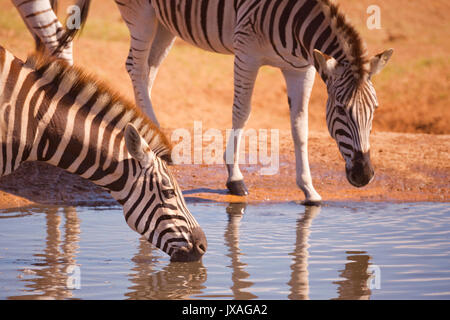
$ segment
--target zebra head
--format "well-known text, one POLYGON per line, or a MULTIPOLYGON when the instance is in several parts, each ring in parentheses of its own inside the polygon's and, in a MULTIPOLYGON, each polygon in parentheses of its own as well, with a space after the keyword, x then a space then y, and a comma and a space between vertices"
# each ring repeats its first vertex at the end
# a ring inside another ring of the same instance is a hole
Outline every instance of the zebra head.
POLYGON ((131 161, 135 161, 136 173, 130 183, 132 185, 130 194, 123 203, 125 219, 130 227, 144 236, 151 243, 169 255, 172 261, 194 261, 199 260, 206 250, 207 246, 206 238, 198 223, 187 208, 179 186, 168 169, 166 161, 157 156, 151 149, 132 124, 127 124, 124 134, 127 149, 132 158, 131 161))
POLYGON ((328 93, 326 113, 327 124, 330 135, 335 140, 346 163, 345 167, 347 179, 353 186, 360 187, 364 186, 371 182, 374 176, 374 170, 370 158, 370 145, 369 140, 374 112, 378 105, 376 93, 371 81, 371 77, 381 71, 391 57, 393 50, 389 49, 371 58, 367 65, 368 72, 360 79, 356 79, 351 64, 345 65, 315 49, 314 54, 321 71, 325 74, 328 93))

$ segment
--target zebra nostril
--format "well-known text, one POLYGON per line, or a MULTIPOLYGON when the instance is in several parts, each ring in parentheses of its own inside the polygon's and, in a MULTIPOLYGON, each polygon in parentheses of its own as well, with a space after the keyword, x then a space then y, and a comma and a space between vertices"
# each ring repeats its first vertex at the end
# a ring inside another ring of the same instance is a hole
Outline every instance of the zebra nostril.
POLYGON ((207 242, 206 237, 203 231, 200 227, 197 227, 192 230, 192 239, 195 247, 198 253, 198 254, 202 255, 206 252, 207 248, 207 242))
POLYGON ((199 254, 203 255, 206 251, 206 246, 205 248, 204 244, 200 244, 198 245, 197 246, 197 250, 199 254))

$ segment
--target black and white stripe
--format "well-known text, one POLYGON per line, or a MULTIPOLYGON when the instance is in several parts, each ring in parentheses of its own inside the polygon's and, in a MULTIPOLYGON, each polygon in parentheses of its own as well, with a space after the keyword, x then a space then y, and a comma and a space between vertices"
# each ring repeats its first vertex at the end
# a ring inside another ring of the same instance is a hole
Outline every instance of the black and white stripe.
POLYGON ((114 198, 123 206, 125 219, 131 228, 141 234, 153 244, 171 256, 173 260, 198 260, 206 249, 206 240, 199 225, 186 206, 180 188, 168 169, 165 159, 170 155, 170 147, 162 134, 138 109, 124 101, 98 80, 59 60, 50 60, 41 55, 32 56, 24 63, 0 46, 0 176, 14 172, 23 161, 43 161, 89 180, 109 190, 114 198))
POLYGON ((335 139, 344 158, 349 161, 354 158, 354 153, 359 151, 363 153, 370 151, 369 137, 372 127, 372 122, 375 110, 378 105, 377 97, 373 88, 370 84, 370 80, 362 84, 358 90, 349 90, 345 84, 350 80, 352 76, 348 74, 339 79, 339 84, 334 85, 336 98, 335 100, 329 99, 327 103, 326 119, 330 134, 335 139))

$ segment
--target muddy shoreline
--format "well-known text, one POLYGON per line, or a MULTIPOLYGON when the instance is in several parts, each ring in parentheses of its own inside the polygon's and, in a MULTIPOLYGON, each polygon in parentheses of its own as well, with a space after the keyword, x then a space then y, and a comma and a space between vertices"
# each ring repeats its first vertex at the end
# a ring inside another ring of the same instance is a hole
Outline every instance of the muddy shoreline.
MULTIPOLYGON (((371 154, 376 173, 374 181, 367 186, 359 189, 351 186, 345 178, 344 165, 333 141, 326 132, 316 131, 310 133, 309 146, 310 162, 314 185, 325 201, 403 201, 418 202, 427 201, 450 202, 450 135, 441 135, 386 133, 373 133, 372 140, 371 154)), ((279 174, 262 176, 258 173, 262 165, 245 165, 241 166, 250 194, 246 197, 230 196, 225 188, 226 170, 223 165, 175 165, 172 169, 182 189, 187 201, 241 202, 256 203, 290 201, 302 201, 305 197, 295 184, 295 164, 293 146, 289 131, 283 129, 280 133, 280 157, 279 174)), ((46 164, 36 162, 25 163, 13 174, 0 178, 0 208, 12 208, 33 205, 73 205, 106 206, 117 205, 108 192, 88 181, 46 164)))

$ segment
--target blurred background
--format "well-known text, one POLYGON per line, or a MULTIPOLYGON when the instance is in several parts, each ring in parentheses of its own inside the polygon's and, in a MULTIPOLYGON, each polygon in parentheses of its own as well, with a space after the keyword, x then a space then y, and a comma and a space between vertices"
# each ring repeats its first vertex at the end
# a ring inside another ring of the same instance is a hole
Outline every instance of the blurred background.
MULTIPOLYGON (((409 0, 340 0, 341 7, 366 41, 370 56, 389 48, 394 48, 395 52, 388 65, 374 80, 380 106, 375 115, 374 131, 444 134, 450 134, 450 94, 450 2, 446 0, 413 1, 409 0), (369 5, 378 5, 381 10, 381 29, 368 30, 366 23, 369 16, 366 12, 369 5)), ((231 111, 233 92, 233 57, 203 51, 178 40, 162 65, 154 86, 152 97, 157 116, 163 128, 193 127, 193 121, 203 121, 203 128, 231 128, 231 111)), ((131 82, 125 69, 125 62, 129 48, 129 33, 113 0, 94 0, 92 4, 86 25, 80 37, 75 40, 74 49, 75 63, 98 75, 127 98, 134 100, 131 82)), ((259 73, 253 98, 253 109, 247 128, 268 128, 289 129, 289 114, 285 85, 280 70, 264 66, 259 73)), ((0 0, 0 44, 22 59, 34 49, 34 42, 15 8, 9 0, 0 0)), ((326 89, 321 79, 317 75, 310 105, 310 129, 326 131, 325 113, 326 89)), ((67 6, 75 1, 59 1, 58 15, 61 21, 65 20, 67 6)))

